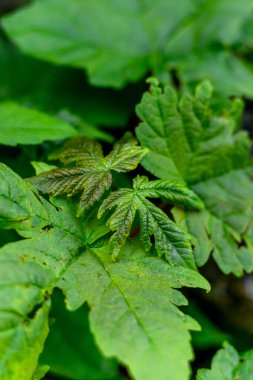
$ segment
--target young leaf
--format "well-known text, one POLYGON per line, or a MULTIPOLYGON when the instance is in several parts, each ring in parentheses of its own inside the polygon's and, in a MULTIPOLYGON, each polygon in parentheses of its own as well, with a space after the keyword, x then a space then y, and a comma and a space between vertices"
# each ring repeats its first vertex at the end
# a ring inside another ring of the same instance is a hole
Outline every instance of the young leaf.
MULTIPOLYGON (((129 367, 137 380, 145 379, 150 380, 157 376, 161 380, 166 380, 171 374, 175 380, 187 380, 189 372, 189 361, 192 357, 189 329, 197 329, 198 325, 194 320, 184 315, 177 307, 187 302, 184 296, 175 289, 185 286, 192 287, 199 287, 209 290, 209 285, 205 279, 195 271, 180 266, 172 268, 165 262, 157 258, 147 257, 142 249, 136 243, 132 246, 127 245, 125 253, 116 264, 111 261, 108 247, 89 249, 89 234, 86 233, 85 221, 76 218, 73 205, 68 202, 50 199, 53 204, 43 200, 38 196, 48 215, 48 225, 32 234, 28 234, 31 238, 8 244, 0 249, 0 333, 1 337, 0 354, 0 377, 4 380, 30 380, 37 366, 38 357, 43 347, 48 331, 48 317, 51 301, 51 296, 55 287, 61 288, 66 296, 68 309, 74 310, 87 301, 91 309, 90 317, 92 330, 100 347, 107 356, 115 356, 129 367)), ((36 214, 41 212, 34 203, 32 212, 36 214)), ((21 208, 26 198, 20 201, 21 208)))
POLYGON ((191 208, 202 208, 202 203, 194 193, 183 185, 172 181, 166 180, 148 181, 147 177, 138 177, 133 180, 133 189, 120 189, 116 192, 112 192, 103 202, 99 210, 98 215, 99 219, 106 211, 116 207, 116 209, 110 217, 107 223, 110 229, 114 232, 110 240, 111 245, 114 257, 116 257, 121 249, 130 233, 137 210, 139 214, 140 224, 140 238, 148 252, 151 246, 150 236, 154 236, 156 249, 159 256, 164 255, 171 264, 178 263, 195 268, 189 236, 171 220, 167 216, 162 210, 155 206, 145 198, 160 198, 161 196, 170 203, 184 205, 191 208))
POLYGON ((18 144, 39 144, 46 140, 51 140, 64 139, 76 135, 75 129, 65 122, 52 117, 42 112, 24 107, 12 102, 4 102, 0 104, 0 143, 6 145, 14 146, 18 144))
POLYGON ((253 376, 253 350, 248 351, 241 355, 241 359, 234 347, 227 343, 225 343, 223 349, 220 349, 215 355, 212 361, 211 369, 202 369, 198 370, 197 376, 197 380, 234 380, 238 379, 243 380, 250 380, 253 376))
POLYGON ((70 197, 82 192, 78 208, 77 215, 79 216, 103 196, 104 192, 110 188, 112 183, 112 176, 111 171, 122 172, 126 172, 135 169, 148 150, 137 147, 137 141, 129 134, 127 134, 114 145, 112 152, 105 157, 103 155, 102 149, 100 144, 83 138, 78 138, 66 143, 62 150, 51 156, 51 159, 60 159, 64 164, 76 163, 77 166, 69 168, 55 169, 30 179, 30 180, 41 192, 49 193, 55 196, 66 194, 70 197))
POLYGON ((97 164, 104 158, 101 144, 95 141, 91 140, 81 137, 66 141, 63 147, 49 156, 49 159, 54 160, 59 160, 65 164, 70 164, 74 163, 78 164, 89 165, 97 164))
POLYGON ((142 122, 137 129, 137 135, 143 147, 147 147, 150 151, 143 161, 144 167, 160 178, 172 178, 186 184, 201 198, 205 205, 205 210, 198 213, 189 211, 181 212, 181 219, 184 212, 185 226, 192 235, 196 243, 195 256, 197 265, 204 265, 212 250, 215 259, 222 270, 226 273, 242 274, 243 270, 250 272, 253 268, 253 251, 251 247, 253 240, 252 228, 253 220, 253 185, 251 179, 253 172, 250 156, 251 142, 246 132, 237 131, 237 123, 238 115, 233 112, 235 105, 238 109, 238 100, 231 104, 231 108, 225 111, 223 115, 215 113, 208 104, 213 93, 209 82, 204 82, 197 88, 195 98, 185 93, 179 101, 176 92, 170 87, 161 88, 155 82, 151 86, 150 92, 145 93, 141 102, 137 107, 137 113, 142 122))

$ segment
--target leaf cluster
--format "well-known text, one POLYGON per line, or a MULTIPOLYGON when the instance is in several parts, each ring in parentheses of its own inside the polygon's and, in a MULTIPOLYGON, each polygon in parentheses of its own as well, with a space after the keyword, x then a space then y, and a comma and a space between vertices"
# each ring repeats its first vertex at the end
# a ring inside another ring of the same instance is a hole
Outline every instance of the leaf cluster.
POLYGON ((0 339, 0 380, 35 380, 56 378, 98 380, 145 380, 252 380, 253 374, 252 338, 253 202, 252 138, 242 127, 250 124, 253 93, 253 37, 252 20, 253 0, 155 0, 91 0, 12 0, 9 5, 27 5, 7 14, 2 14, 6 1, 0 2, 0 339), (222 345, 209 365, 207 356, 222 345), (194 360, 194 351, 197 358, 191 371, 190 362, 194 360))
MULTIPOLYGON (((151 246, 150 236, 154 236, 156 250, 159 256, 165 256, 171 264, 175 263, 195 268, 189 236, 166 215, 161 209, 157 207, 146 198, 162 198, 172 205, 179 205, 197 209, 202 208, 202 203, 195 193, 178 182, 167 180, 150 181, 144 176, 137 176, 133 181, 133 189, 123 188, 112 192, 103 201, 98 210, 98 218, 102 217, 104 213, 116 207, 116 209, 107 221, 110 230, 114 232, 110 239, 110 245, 115 259, 131 232, 137 210, 139 215, 140 231, 140 238, 147 252, 151 246)), ((137 141, 128 134, 114 145, 113 149, 105 158, 100 144, 83 138, 68 141, 58 152, 51 154, 50 159, 58 159, 65 164, 77 164, 73 167, 54 169, 38 175, 30 180, 40 191, 57 196, 66 194, 71 197, 82 191, 77 210, 77 217, 97 202, 112 185, 112 176, 111 171, 126 172, 134 169, 148 151, 136 145, 137 141)))
POLYGON ((106 190, 110 188, 112 184, 112 171, 122 173, 135 169, 147 151, 137 146, 137 141, 128 134, 116 143, 112 151, 104 158, 101 144, 87 139, 81 138, 75 139, 67 142, 63 148, 55 154, 51 155, 51 159, 58 159, 65 164, 69 164, 76 163, 75 167, 54 169, 48 173, 39 175, 39 176, 30 180, 42 191, 56 196, 66 194, 71 197, 81 192, 82 193, 78 207, 77 215, 80 215, 102 197, 106 190))
MULTIPOLYGON (((135 241, 126 245, 120 258, 115 264, 110 257, 110 250, 106 244, 97 245, 99 238, 109 232, 102 227, 99 234, 99 221, 91 215, 86 218, 76 218, 74 205, 67 201, 52 199, 48 202, 30 188, 29 184, 2 163, 0 169, 1 176, 5 178, 6 186, 1 190, 0 199, 9 199, 9 204, 2 203, 1 215, 5 228, 15 228, 25 239, 5 245, 0 250, 0 325, 1 329, 0 364, 1 380, 30 379, 37 366, 37 362, 49 330, 48 319, 53 291, 56 287, 63 290, 68 310, 76 310, 86 301, 90 307, 90 320, 92 330, 100 347, 109 356, 115 356, 128 365, 135 378, 140 379, 144 377, 151 379, 154 373, 158 373, 161 379, 167 379, 168 364, 172 373, 175 369, 174 354, 168 349, 173 345, 178 357, 181 356, 181 367, 175 378, 182 379, 188 371, 188 361, 192 356, 188 329, 198 329, 198 323, 178 310, 177 306, 187 304, 185 297, 175 289, 186 286, 209 289, 209 283, 194 270, 180 266, 172 267, 163 260, 148 256, 140 245, 135 241), (136 353, 132 349, 132 340, 129 335, 130 329, 137 346, 136 353), (147 370, 146 361, 152 360, 152 370, 147 370), (160 307, 156 305, 158 297, 160 307)), ((104 376, 113 371, 113 367, 104 370, 104 376)), ((96 361, 103 360, 97 355, 96 361)))

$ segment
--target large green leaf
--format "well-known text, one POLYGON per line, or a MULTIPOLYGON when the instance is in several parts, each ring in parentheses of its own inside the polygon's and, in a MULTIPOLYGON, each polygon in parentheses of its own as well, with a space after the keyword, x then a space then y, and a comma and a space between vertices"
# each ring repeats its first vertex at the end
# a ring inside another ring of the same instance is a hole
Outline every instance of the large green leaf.
POLYGON ((229 344, 225 342, 224 348, 219 350, 215 355, 212 361, 211 369, 202 369, 198 370, 197 376, 197 380, 250 380, 253 376, 253 350, 248 351, 241 355, 241 358, 236 350, 229 344))
POLYGON ((199 287, 208 289, 208 285, 202 277, 191 269, 180 267, 171 268, 167 263, 157 258, 146 257, 142 248, 138 247, 138 242, 125 246, 123 254, 118 262, 112 262, 108 249, 94 249, 85 255, 81 255, 63 276, 58 285, 63 288, 66 295, 68 308, 76 310, 86 299, 91 308, 90 318, 91 328, 98 343, 105 355, 115 356, 122 362, 127 365, 136 380, 146 379, 151 380, 158 378, 162 380, 168 380, 172 377, 176 380, 187 380, 190 372, 188 362, 192 357, 192 353, 189 343, 189 329, 198 329, 196 322, 184 314, 176 307, 187 303, 185 297, 178 291, 173 289, 183 286, 199 287))
POLYGON ((166 87, 163 91, 154 80, 149 93, 145 93, 141 102, 137 107, 137 113, 142 122, 137 129, 137 135, 143 147, 147 147, 150 151, 143 161, 143 165, 154 174, 161 178, 177 179, 185 183, 198 194, 205 204, 205 210, 197 212, 174 210, 174 214, 177 222, 182 224, 194 236, 195 256, 198 265, 203 265, 207 260, 212 250, 215 259, 222 270, 226 273, 232 272, 239 276, 243 270, 251 271, 253 266, 252 235, 250 228, 253 221, 253 186, 251 179, 253 171, 250 156, 251 142, 246 132, 237 131, 238 113, 242 107, 238 99, 231 103, 230 108, 219 114, 213 111, 209 105, 211 94, 211 87, 206 81, 197 88, 195 97, 185 94, 178 101, 176 92, 170 87, 166 87))
POLYGON ((137 0, 124 1, 104 0, 71 0, 38 0, 29 6, 6 18, 3 23, 6 31, 24 51, 34 56, 59 64, 85 68, 92 82, 97 85, 120 87, 129 82, 135 81, 144 76, 150 70, 164 78, 170 69, 176 69, 182 79, 192 81, 205 78, 212 78, 220 92, 232 94, 245 94, 252 97, 253 71, 238 56, 238 42, 245 48, 252 35, 251 29, 245 29, 251 20, 252 0, 244 0, 240 2, 233 0, 182 0, 178 2, 171 0, 146 0, 141 3, 137 0), (195 63, 201 62, 200 71, 195 63), (220 78, 224 80, 220 86, 220 78), (47 14, 50 6, 50 15, 47 14), (233 81, 230 80, 232 73, 233 81))
POLYGON ((187 61, 184 57, 174 65, 179 67, 181 80, 185 84, 189 84, 194 88, 197 83, 207 78, 214 84, 215 91, 225 96, 233 95, 240 96, 242 95, 251 98, 253 97, 253 69, 250 63, 235 54, 231 53, 231 51, 225 51, 222 49, 213 48, 209 50, 200 51, 188 56, 187 61), (234 78, 233 82, 230 78, 234 78))
MULTIPOLYGON (((108 247, 95 248, 94 242, 107 233, 107 229, 101 228, 90 217, 86 220, 76 218, 74 205, 63 200, 51 200, 52 204, 44 200, 38 195, 34 195, 25 182, 15 174, 10 177, 10 170, 2 164, 1 171, 6 173, 6 198, 12 198, 12 193, 8 193, 10 186, 16 187, 13 198, 14 203, 18 199, 19 205, 31 215, 41 216, 46 225, 24 228, 22 217, 14 215, 15 228, 29 238, 5 245, 0 250, 0 377, 4 380, 30 380, 37 366, 38 357, 42 350, 48 331, 48 314, 51 302, 51 296, 55 287, 60 287, 66 295, 68 309, 75 310, 87 301, 91 309, 91 328, 96 337, 97 343, 107 356, 115 356, 130 368, 137 380, 145 378, 151 380, 158 375, 161 380, 173 377, 177 380, 186 380, 189 373, 189 361, 192 357, 189 330, 198 328, 196 322, 179 311, 176 306, 185 305, 187 299, 174 289, 183 286, 209 288, 208 282, 194 270, 178 266, 170 269, 169 264, 158 258, 147 257, 145 251, 135 243, 126 246, 125 251, 116 263, 111 260, 111 253, 108 247), (18 198, 19 190, 25 191, 23 198, 18 198), (27 199, 31 206, 26 210, 27 199), (34 202, 34 196, 39 202, 34 202), (147 361, 150 366, 147 370, 147 361)), ((6 212, 3 216, 8 223, 9 216, 6 212)))
POLYGON ((48 224, 48 213, 41 203, 25 182, 15 173, 9 168, 3 164, 0 163, 0 179, 1 183, 0 196, 0 228, 11 228, 26 229, 30 230, 32 226, 41 228, 47 224, 48 224))
POLYGON ((46 140, 56 140, 74 136, 76 134, 76 130, 67 123, 61 120, 53 118, 46 114, 36 110, 27 108, 11 102, 0 103, 0 143, 7 145, 14 146, 18 144, 38 144, 46 140))
POLYGON ((144 87, 142 84, 130 85, 122 91, 102 88, 96 88, 90 85, 85 77, 83 71, 65 67, 61 67, 23 55, 20 51, 9 42, 1 38, 0 33, 0 100, 11 100, 25 106, 27 104, 32 107, 54 115, 60 113, 60 116, 70 119, 71 123, 77 124, 79 130, 84 135, 91 138, 98 138, 102 140, 110 141, 110 134, 94 126, 117 127, 122 127, 126 125, 129 119, 134 113, 134 106, 138 102, 144 87), (31 80, 31 73, 33 73, 35 80, 31 80), (78 118, 72 116, 77 114, 78 118))
POLYGON ((80 224, 76 221, 70 206, 58 204, 58 209, 35 196, 22 179, 1 164, 1 172, 5 177, 3 198, 12 202, 2 215, 2 219, 15 224, 15 228, 20 229, 25 236, 32 238, 5 245, 0 251, 0 269, 1 275, 0 298, 0 377, 4 380, 30 380, 37 365, 38 356, 42 350, 48 331, 48 314, 50 307, 50 297, 57 280, 70 264, 83 244, 83 236, 80 224), (22 215, 13 215, 12 211, 16 206, 16 200, 21 208, 27 213, 25 223, 22 215), (36 223, 37 229, 32 229, 28 222, 34 218, 44 221, 40 226, 36 223))

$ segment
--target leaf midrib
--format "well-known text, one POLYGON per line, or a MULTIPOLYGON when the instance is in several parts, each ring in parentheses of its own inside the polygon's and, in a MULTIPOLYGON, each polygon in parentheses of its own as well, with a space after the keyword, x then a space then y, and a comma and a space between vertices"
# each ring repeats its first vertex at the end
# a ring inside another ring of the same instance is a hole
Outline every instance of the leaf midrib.
MULTIPOLYGON (((99 256, 95 253, 95 255, 94 255, 97 260, 99 264, 103 269, 107 275, 110 281, 110 283, 114 285, 117 290, 118 290, 126 304, 128 308, 131 312, 136 321, 140 328, 144 333, 150 346, 156 349, 157 351, 157 347, 151 336, 149 334, 145 326, 138 315, 131 303, 128 299, 124 292, 116 281, 112 278, 111 274, 106 268, 103 262, 99 256)), ((90 253, 93 254, 93 252, 90 253)))

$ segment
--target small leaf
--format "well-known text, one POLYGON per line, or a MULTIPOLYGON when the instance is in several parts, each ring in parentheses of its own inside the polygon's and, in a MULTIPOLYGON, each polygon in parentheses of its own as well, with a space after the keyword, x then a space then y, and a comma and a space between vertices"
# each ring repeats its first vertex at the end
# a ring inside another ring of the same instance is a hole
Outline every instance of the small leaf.
POLYGON ((124 137, 115 144, 113 149, 111 153, 106 157, 105 161, 105 165, 118 172, 127 172, 135 169, 139 163, 141 159, 145 156, 148 151, 147 149, 143 149, 136 145, 138 144, 137 140, 132 137, 130 133, 126 133, 124 137))
POLYGON ((77 212, 78 217, 82 214, 103 196, 104 192, 110 188, 112 183, 112 176, 111 171, 124 172, 135 169, 148 150, 137 147, 137 141, 128 133, 124 138, 118 141, 115 145, 111 153, 104 158, 102 149, 100 144, 83 138, 79 138, 68 141, 59 151, 49 157, 52 159, 58 159, 66 164, 76 163, 77 166, 68 168, 59 168, 29 179, 39 190, 45 193, 49 193, 55 196, 66 194, 70 197, 82 192, 77 212))
POLYGON ((148 237, 153 235, 155 239, 155 246, 159 256, 165 256, 166 260, 173 265, 182 265, 190 268, 195 269, 195 265, 191 245, 191 237, 182 230, 179 226, 169 219, 164 212, 147 200, 141 198, 141 205, 139 206, 139 210, 141 230, 140 239, 145 242, 149 241, 150 245, 151 244, 148 237))
POLYGON ((49 160, 59 160, 65 164, 69 164, 74 163, 89 165, 97 164, 104 157, 101 144, 95 141, 90 140, 86 138, 80 137, 74 139, 68 140, 63 146, 63 147, 49 156, 49 160))
POLYGON ((41 174, 57 168, 56 166, 52 165, 50 165, 44 162, 32 161, 31 164, 35 170, 37 176, 41 174))
POLYGON ((200 209, 204 208, 204 205, 200 198, 191 190, 184 185, 178 182, 169 180, 162 180, 148 181, 147 177, 141 176, 143 177, 137 177, 134 181, 133 187, 136 189, 141 190, 142 196, 150 198, 162 198, 166 199, 170 203, 176 205, 182 205, 187 208, 194 209, 200 209))
POLYGON ((202 369, 198 370, 197 375, 197 380, 248 380, 253 377, 253 350, 248 351, 242 354, 240 359, 238 352, 234 348, 234 347, 227 343, 224 343, 223 348, 218 351, 215 355, 212 361, 211 369, 202 369))
POLYGON ((152 245, 149 237, 154 236, 156 249, 159 256, 164 256, 172 265, 177 264, 184 265, 195 268, 190 241, 190 236, 172 221, 167 216, 162 210, 155 206, 145 198, 158 198, 162 196, 170 202, 191 207, 202 207, 202 203, 197 196, 183 185, 168 180, 148 181, 148 177, 138 177, 133 180, 133 189, 121 189, 112 193, 103 202, 98 211, 99 219, 106 211, 116 207, 116 209, 110 217, 107 223, 110 229, 114 232, 110 240, 110 243, 113 250, 113 256, 116 257, 121 249, 130 233, 135 217, 137 211, 138 211, 140 222, 140 237, 147 252, 152 245))

